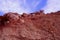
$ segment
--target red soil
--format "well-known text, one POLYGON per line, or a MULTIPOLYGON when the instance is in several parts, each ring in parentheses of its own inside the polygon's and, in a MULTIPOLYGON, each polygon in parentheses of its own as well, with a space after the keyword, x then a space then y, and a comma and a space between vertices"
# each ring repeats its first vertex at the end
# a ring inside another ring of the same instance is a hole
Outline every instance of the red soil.
POLYGON ((3 16, 0 16, 0 40, 60 40, 60 11, 47 14, 43 14, 45 13, 42 11, 38 12, 37 12, 29 14, 23 13, 25 14, 20 15, 16 13, 8 13, 3 16))

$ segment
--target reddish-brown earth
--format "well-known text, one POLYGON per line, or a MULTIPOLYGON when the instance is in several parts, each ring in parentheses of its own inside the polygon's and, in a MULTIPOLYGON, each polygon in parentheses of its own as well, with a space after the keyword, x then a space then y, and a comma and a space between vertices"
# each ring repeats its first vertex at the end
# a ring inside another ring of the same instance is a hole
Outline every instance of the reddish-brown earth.
POLYGON ((9 13, 4 14, 6 15, 0 16, 0 40, 60 40, 60 11, 56 12, 53 12, 48 14, 44 14, 44 12, 42 11, 38 12, 37 12, 29 14, 24 13, 21 15, 16 13, 12 13, 11 12, 9 13))

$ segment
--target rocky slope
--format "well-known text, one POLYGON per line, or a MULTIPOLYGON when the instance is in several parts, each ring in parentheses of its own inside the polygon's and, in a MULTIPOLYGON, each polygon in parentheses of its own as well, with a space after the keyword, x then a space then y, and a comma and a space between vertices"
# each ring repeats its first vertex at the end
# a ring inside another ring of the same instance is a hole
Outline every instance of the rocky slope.
POLYGON ((37 12, 29 14, 24 13, 21 15, 16 13, 12 13, 11 12, 9 13, 4 14, 6 15, 0 16, 0 40, 60 40, 60 11, 56 12, 53 12, 49 14, 44 14, 44 12, 42 11, 38 12, 37 12))

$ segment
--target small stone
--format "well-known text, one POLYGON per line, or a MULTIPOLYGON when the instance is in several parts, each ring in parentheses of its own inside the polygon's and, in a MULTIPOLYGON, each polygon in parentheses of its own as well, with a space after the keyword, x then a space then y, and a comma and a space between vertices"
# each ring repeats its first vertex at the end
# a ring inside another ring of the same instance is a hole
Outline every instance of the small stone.
POLYGON ((9 21, 5 22, 8 23, 9 23, 9 21))
POLYGON ((24 22, 24 20, 22 19, 20 19, 23 24, 24 22))

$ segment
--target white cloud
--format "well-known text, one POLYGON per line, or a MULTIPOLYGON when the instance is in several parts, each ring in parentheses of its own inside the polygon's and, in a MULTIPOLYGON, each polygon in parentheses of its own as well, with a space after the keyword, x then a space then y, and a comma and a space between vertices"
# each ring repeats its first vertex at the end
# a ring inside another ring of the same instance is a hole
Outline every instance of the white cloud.
POLYGON ((25 9, 22 4, 23 4, 23 1, 25 2, 26 0, 25 1, 23 0, 0 0, 0 11, 5 12, 5 13, 8 12, 16 12, 20 14, 22 14, 24 12, 29 12, 29 9, 27 8, 25 9), (28 9, 28 10, 27 11, 27 9, 28 9))
POLYGON ((26 1, 28 0, 23 0, 24 4, 26 4, 26 1))
POLYGON ((47 13, 58 11, 60 10, 60 0, 47 0, 47 4, 46 5, 43 9, 44 9, 46 14, 47 13))
POLYGON ((42 0, 32 0, 31 5, 34 9, 41 1, 42 0))
POLYGON ((37 4, 38 6, 41 1, 42 0, 36 0, 38 1, 33 1, 32 5, 34 9, 35 7, 36 9, 37 4))

